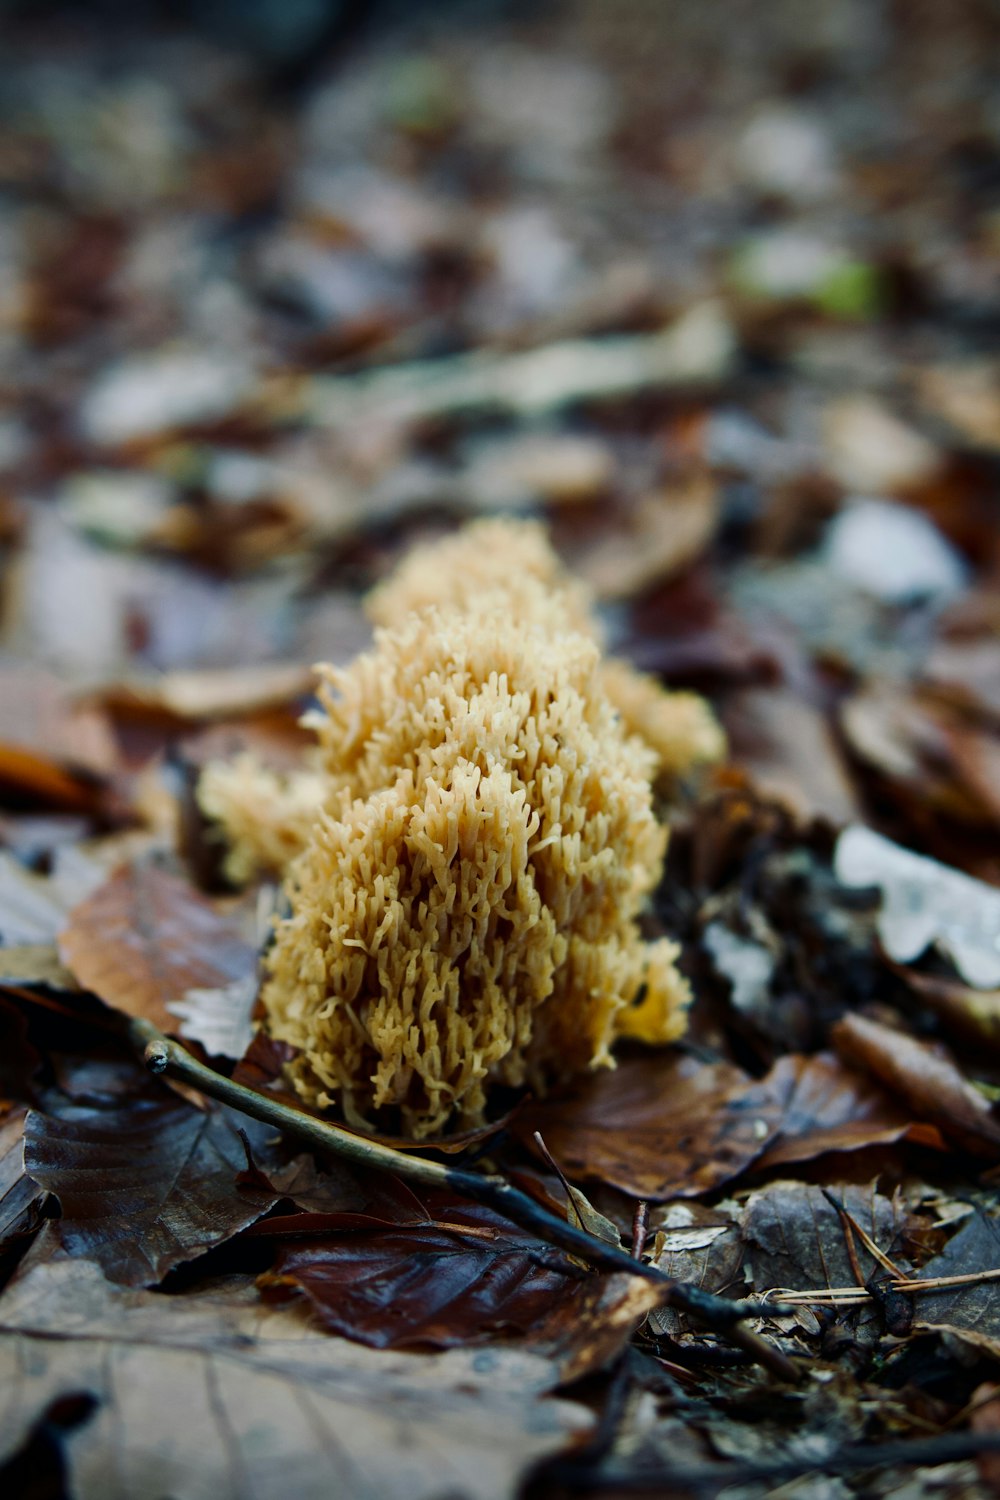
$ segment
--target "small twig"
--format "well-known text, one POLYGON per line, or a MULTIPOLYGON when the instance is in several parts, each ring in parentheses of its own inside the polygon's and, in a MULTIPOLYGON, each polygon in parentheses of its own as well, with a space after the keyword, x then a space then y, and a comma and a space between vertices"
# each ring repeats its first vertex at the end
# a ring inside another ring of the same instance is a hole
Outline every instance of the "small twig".
POLYGON ((347 375, 313 377, 289 396, 288 415, 304 415, 318 422, 344 428, 372 419, 401 424, 495 412, 515 417, 540 415, 581 401, 630 398, 645 391, 717 385, 732 367, 736 350, 733 335, 717 305, 705 303, 693 308, 667 330, 654 333, 562 341, 523 351, 499 352, 481 350, 428 360, 370 369, 347 375))
POLYGON ((302 1139, 313 1149, 432 1188, 447 1188, 486 1206, 544 1240, 602 1270, 640 1276, 658 1285, 664 1304, 684 1312, 705 1327, 729 1340, 781 1380, 798 1381, 797 1369, 786 1356, 747 1327, 744 1318, 771 1315, 775 1310, 754 1302, 731 1302, 670 1278, 653 1265, 632 1259, 630 1255, 561 1219, 502 1178, 466 1171, 392 1148, 296 1110, 234 1082, 197 1061, 182 1045, 162 1035, 147 1021, 133 1017, 125 1022, 127 1037, 152 1072, 174 1078, 239 1111, 302 1139))
MULTIPOLYGON (((886 1284, 890 1290, 907 1294, 944 1291, 957 1287, 983 1284, 1000 1279, 1000 1268, 984 1271, 937 1278, 913 1278, 899 1273, 886 1284)), ((762 1295, 779 1297, 782 1303, 790 1305, 832 1305, 862 1303, 873 1299, 865 1286, 854 1286, 801 1291, 775 1289, 762 1295)))
POLYGON ((905 1278, 905 1273, 891 1261, 847 1210, 843 1203, 828 1189, 822 1188, 821 1192, 837 1213, 845 1230, 845 1235, 851 1267, 860 1285, 864 1286, 867 1279, 863 1275, 859 1266, 853 1244, 853 1235, 856 1234, 869 1254, 897 1281, 905 1278))
POLYGON ((649 1219, 649 1203, 645 1200, 640 1200, 636 1207, 633 1218, 631 1252, 632 1258, 639 1261, 642 1257, 648 1235, 649 1219))

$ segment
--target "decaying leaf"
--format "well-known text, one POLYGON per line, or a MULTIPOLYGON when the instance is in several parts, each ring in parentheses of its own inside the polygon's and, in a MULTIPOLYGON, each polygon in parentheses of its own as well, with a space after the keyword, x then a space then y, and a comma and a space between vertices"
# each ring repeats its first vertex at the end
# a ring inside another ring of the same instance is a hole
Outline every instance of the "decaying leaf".
POLYGON ((841 1019, 831 1031, 837 1048, 848 1061, 874 1074, 921 1118, 938 1126, 973 1155, 994 1159, 1000 1156, 1000 1130, 987 1097, 968 1082, 945 1049, 928 1045, 909 1035, 864 1016, 851 1014, 841 1019))
MULTIPOLYGON (((771 1289, 810 1290, 857 1285, 840 1216, 820 1188, 802 1183, 787 1181, 773 1183, 751 1195, 747 1203, 741 1233, 752 1266, 752 1289, 759 1294, 771 1289)), ((879 1248, 889 1255, 902 1226, 899 1208, 876 1191, 873 1183, 868 1189, 851 1186, 836 1189, 837 1197, 879 1248)), ((866 1250, 857 1247, 858 1260, 864 1275, 869 1275, 878 1267, 866 1250)))
POLYGON ((0 1272, 5 1272, 31 1239, 41 1220, 41 1207, 44 1191, 28 1174, 24 1167, 23 1150, 25 1115, 24 1109, 14 1109, 0 1122, 0 1272))
POLYGON ((180 1032, 185 1038, 199 1042, 210 1055, 238 1059, 244 1056, 253 1038, 251 1017, 258 989, 257 976, 254 972, 221 986, 188 989, 183 999, 170 1002, 170 1013, 181 1021, 180 1032))
POLYGON ((222 915, 211 903, 183 881, 148 863, 122 867, 95 894, 74 909, 59 941, 62 957, 81 985, 99 995, 106 1003, 131 1015, 141 1016, 166 1031, 177 1030, 177 1018, 169 1006, 185 1000, 191 988, 216 988, 249 978, 255 971, 256 953, 236 922, 222 915))
POLYGON ((846 1066, 836 1055, 824 1053, 810 1057, 790 1056, 779 1059, 766 1080, 782 1103, 780 1131, 755 1165, 763 1172, 794 1162, 808 1161, 826 1153, 850 1151, 904 1140, 942 1151, 946 1145, 936 1125, 917 1122, 864 1074, 846 1066))
POLYGON ((290 1312, 262 1315, 256 1296, 224 1290, 183 1299, 114 1289, 85 1261, 42 1265, 5 1293, 0 1323, 0 1372, 9 1398, 0 1414, 0 1462, 21 1444, 35 1419, 55 1396, 70 1392, 90 1392, 99 1402, 93 1419, 69 1445, 72 1494, 86 1500, 245 1500, 250 1494, 262 1500, 328 1500, 333 1491, 380 1500, 510 1500, 534 1464, 583 1440, 593 1424, 589 1411, 575 1403, 548 1397, 559 1374, 552 1364, 534 1355, 499 1349, 416 1355, 371 1350, 332 1336, 318 1339, 290 1312))
POLYGON ((588 1078, 570 1093, 529 1107, 515 1119, 513 1129, 526 1142, 539 1130, 552 1155, 567 1176, 603 1180, 636 1197, 660 1201, 673 1196, 695 1196, 719 1186, 738 1175, 760 1156, 780 1126, 780 1108, 766 1086, 754 1083, 737 1068, 724 1064, 703 1065, 689 1058, 660 1054, 623 1060, 615 1070, 588 1078))
MULTIPOLYGON (((918 1322, 915 1326, 918 1331, 947 1329, 973 1332, 980 1338, 993 1341, 996 1352, 1000 1357, 1000 1281, 991 1278, 980 1283, 946 1287, 920 1296, 917 1302, 918 1322)), ((997 1272, 1000 1268, 1000 1227, 995 1219, 978 1210, 970 1215, 939 1254, 926 1263, 917 1274, 919 1279, 928 1280, 997 1272)))
POLYGON ((904 849, 863 826, 854 824, 839 837, 835 858, 836 874, 843 884, 858 887, 877 886, 883 893, 883 907, 878 920, 879 936, 889 956, 898 963, 910 963, 934 942, 948 954, 969 984, 986 989, 1000 986, 1000 892, 955 870, 904 849))
MULTIPOLYGON (((739 1231, 738 1211, 732 1205, 711 1209, 687 1202, 668 1204, 658 1222, 654 1250, 655 1264, 668 1276, 694 1285, 707 1292, 718 1294, 743 1295, 745 1290, 742 1266, 745 1250, 739 1231)), ((651 1311, 649 1322, 655 1333, 673 1337, 687 1324, 687 1320, 673 1309, 662 1307, 651 1311)))
POLYGON ((66 920, 66 907, 45 879, 28 870, 10 855, 0 852, 0 943, 4 947, 45 944, 54 940, 66 920))
POLYGON ((116 1110, 90 1111, 81 1118, 56 1118, 32 1111, 25 1128, 25 1163, 34 1180, 55 1195, 62 1209, 57 1235, 70 1255, 94 1260, 111 1280, 130 1286, 156 1285, 173 1267, 191 1260, 259 1218, 282 1194, 242 1191, 237 1180, 247 1161, 241 1131, 263 1152, 273 1133, 258 1123, 221 1109, 199 1110, 165 1091, 157 1091, 116 1110))

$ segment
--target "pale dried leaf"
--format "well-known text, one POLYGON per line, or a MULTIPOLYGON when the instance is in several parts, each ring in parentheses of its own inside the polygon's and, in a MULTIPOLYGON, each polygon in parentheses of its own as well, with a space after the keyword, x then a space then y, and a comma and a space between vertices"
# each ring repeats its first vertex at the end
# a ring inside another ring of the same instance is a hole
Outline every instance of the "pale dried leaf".
POLYGON ((0 1461, 18 1447, 49 1402, 61 1393, 87 1391, 99 1398, 96 1416, 70 1443, 70 1488, 77 1500, 244 1500, 327 1500, 334 1492, 374 1500, 509 1500, 533 1465, 581 1440, 593 1422, 583 1406, 546 1397, 558 1379, 558 1368, 538 1357, 499 1349, 415 1355, 370 1350, 328 1335, 313 1335, 286 1314, 263 1318, 258 1302, 219 1293, 182 1299, 114 1290, 85 1262, 40 1265, 5 1294, 0 1322, 0 1370, 9 1398, 0 1414, 0 1461))
POLYGON ((835 852, 835 873, 843 885, 880 888, 884 903, 878 918, 878 934, 888 955, 899 964, 912 962, 934 943, 951 957, 964 979, 975 988, 991 989, 1000 985, 1000 891, 927 857, 914 854, 861 825, 853 825, 842 833, 835 852))

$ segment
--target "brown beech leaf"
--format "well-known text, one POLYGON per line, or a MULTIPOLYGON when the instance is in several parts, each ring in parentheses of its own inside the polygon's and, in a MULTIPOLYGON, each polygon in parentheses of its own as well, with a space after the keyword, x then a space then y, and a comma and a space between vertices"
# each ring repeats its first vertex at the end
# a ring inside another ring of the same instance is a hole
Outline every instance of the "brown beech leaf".
POLYGON ((781 1130, 755 1165, 758 1170, 767 1170, 794 1162, 808 1161, 828 1152, 850 1151, 904 1140, 941 1150, 946 1146, 936 1126, 916 1122, 864 1074, 848 1067, 835 1055, 823 1053, 812 1056, 788 1056, 778 1059, 765 1080, 781 1104, 781 1130))
POLYGON ((182 1002, 190 989, 220 988, 253 975, 257 954, 238 926, 184 881, 148 863, 121 867, 90 897, 74 909, 60 938, 60 955, 79 983, 115 1008, 150 1021, 163 1031, 176 1031, 179 1024, 170 1004, 182 1002))
POLYGON ((579 1271, 572 1263, 489 1209, 440 1193, 427 1193, 422 1201, 400 1183, 359 1212, 311 1213, 262 1222, 257 1233, 287 1236, 304 1232, 324 1237, 286 1246, 279 1257, 275 1273, 262 1278, 263 1287, 297 1286, 308 1298, 320 1320, 332 1331, 376 1348, 457 1347, 513 1335, 560 1361, 565 1379, 590 1372, 619 1351, 643 1316, 660 1301, 657 1287, 626 1275, 602 1279, 579 1271))
POLYGON ((384 1500, 512 1500, 535 1465, 585 1440, 594 1422, 586 1407, 548 1395, 560 1379, 559 1367, 534 1354, 503 1348, 418 1354, 378 1351, 310 1331, 292 1309, 263 1310, 255 1293, 226 1288, 183 1298, 113 1288, 86 1261, 41 1264, 6 1291, 0 1316, 0 1375, 6 1395, 0 1411, 0 1463, 21 1446, 41 1413, 57 1395, 85 1391, 98 1399, 94 1418, 68 1443, 68 1491, 80 1500, 248 1500, 328 1500, 336 1494, 384 1500))
POLYGON ((887 1087, 902 1098, 919 1119, 938 1125, 953 1141, 974 1155, 994 1160, 1000 1158, 1000 1127, 986 1098, 967 1081, 944 1048, 926 1044, 901 1031, 861 1015, 848 1014, 832 1028, 832 1040, 843 1057, 878 1077, 887 1087))
POLYGON ((119 1108, 57 1118, 31 1111, 25 1129, 25 1167, 35 1181, 58 1197, 61 1209, 57 1235, 68 1254, 96 1261, 110 1280, 131 1286, 156 1285, 173 1267, 193 1259, 255 1221, 281 1197, 280 1191, 247 1190, 237 1181, 247 1162, 240 1131, 252 1142, 254 1154, 266 1158, 270 1129, 225 1109, 201 1111, 163 1089, 119 1108))
MULTIPOLYGON (((424 1222, 413 1223, 411 1214, 399 1225, 380 1224, 370 1233, 343 1233, 314 1243, 290 1245, 278 1258, 275 1276, 264 1279, 267 1285, 296 1285, 307 1295, 327 1328, 379 1349, 426 1345, 443 1348, 464 1344, 499 1333, 525 1332, 537 1325, 554 1306, 571 1299, 582 1278, 564 1255, 550 1250, 485 1207, 436 1195, 424 1207, 424 1222)), ((325 1216, 325 1228, 357 1229, 359 1215, 325 1216)))
POLYGON ((739 1069, 724 1063, 703 1064, 683 1056, 661 1054, 623 1059, 615 1070, 598 1073, 577 1084, 569 1094, 529 1106, 513 1121, 512 1130, 529 1145, 536 1130, 566 1176, 602 1180, 637 1198, 656 1200, 700 1195, 738 1176, 759 1157, 780 1128, 781 1108, 766 1084, 754 1082, 739 1069))
POLYGON ((48 806, 79 814, 95 810, 101 799, 101 779, 115 770, 118 756, 106 717, 98 710, 73 704, 64 686, 35 666, 19 665, 0 668, 0 789, 48 806))

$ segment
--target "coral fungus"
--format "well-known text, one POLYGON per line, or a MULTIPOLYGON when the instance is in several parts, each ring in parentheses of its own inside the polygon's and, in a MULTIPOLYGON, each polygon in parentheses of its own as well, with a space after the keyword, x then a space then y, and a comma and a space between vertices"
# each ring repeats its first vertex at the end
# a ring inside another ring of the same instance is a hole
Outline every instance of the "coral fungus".
POLYGON ((321 667, 314 769, 280 779, 250 763, 210 766, 200 789, 201 806, 224 826, 232 842, 227 870, 237 880, 257 868, 286 869, 290 914, 277 928, 262 997, 268 1030, 297 1049, 290 1075, 303 1098, 323 1108, 337 1102, 351 1121, 370 1125, 386 1109, 416 1139, 482 1120, 490 1083, 548 1085, 552 1080, 611 1062, 610 1046, 620 1034, 663 1043, 683 1032, 688 991, 670 940, 643 941, 636 922, 660 875, 667 834, 652 813, 652 782, 719 754, 722 738, 708 707, 690 694, 670 694, 626 666, 603 661, 585 587, 564 573, 540 529, 529 523, 487 522, 413 555, 369 600, 377 628, 374 647, 345 668, 321 667))
POLYGON ((398 1105, 405 1130, 418 1137, 440 1131, 451 1118, 467 1123, 481 1119, 489 1080, 538 1083, 608 1061, 618 1017, 643 994, 642 1014, 656 1017, 658 1041, 682 1032, 687 987, 674 966, 676 948, 666 940, 642 943, 634 921, 660 870, 666 835, 651 810, 652 757, 636 738, 627 737, 598 683, 599 648, 579 632, 515 626, 507 613, 428 610, 397 631, 379 631, 375 648, 346 669, 325 673, 325 722, 317 727, 334 793, 290 879, 292 914, 278 929, 263 997, 272 1034, 300 1049, 294 1078, 303 1096, 323 1106, 338 1098, 350 1118, 367 1120, 380 1106, 398 1105))
MULTIPOLYGON (((558 629, 569 627, 600 640, 600 634, 586 585, 563 568, 538 522, 489 519, 471 525, 447 539, 413 549, 389 579, 368 595, 367 610, 378 625, 398 625, 424 608, 449 604, 478 613, 487 608, 506 608, 512 618, 558 629)), ((653 678, 634 669, 628 662, 612 658, 600 661, 601 688, 621 716, 626 732, 637 734, 655 751, 657 775, 672 777, 687 774, 695 766, 720 760, 725 752, 725 737, 708 704, 696 694, 667 691, 653 678)))

